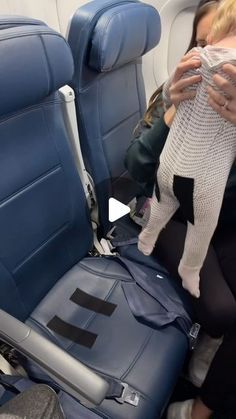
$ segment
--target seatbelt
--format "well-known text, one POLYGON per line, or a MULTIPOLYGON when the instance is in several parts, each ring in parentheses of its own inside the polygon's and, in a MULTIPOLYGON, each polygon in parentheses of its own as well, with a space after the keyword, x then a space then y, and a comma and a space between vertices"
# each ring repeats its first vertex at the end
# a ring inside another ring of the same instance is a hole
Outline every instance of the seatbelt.
POLYGON ((114 252, 115 247, 114 247, 109 239, 102 238, 99 242, 98 238, 97 229, 98 226, 96 225, 98 224, 93 221, 92 220, 93 233, 93 237, 94 251, 89 253, 93 256, 112 256, 116 255, 116 252, 114 252))
POLYGON ((139 403, 140 397, 140 393, 135 390, 126 383, 122 382, 118 382, 114 380, 106 378, 105 378, 110 384, 110 386, 108 392, 106 396, 107 399, 114 399, 119 403, 121 404, 126 403, 130 404, 136 407, 139 403))
POLYGON ((59 95, 63 102, 63 110, 65 122, 68 130, 72 148, 80 178, 82 183, 88 204, 90 211, 93 212, 93 219, 97 221, 98 219, 96 199, 94 185, 91 177, 87 171, 85 167, 81 150, 78 129, 76 113, 75 106, 75 95, 73 89, 67 85, 59 89, 59 95))
MULTIPOLYGON (((112 399, 116 401, 121 404, 125 403, 130 404, 134 406, 138 406, 141 394, 126 383, 118 381, 114 379, 96 371, 98 375, 99 375, 109 383, 108 391, 106 395, 106 399, 112 399)), ((23 357, 21 360, 25 369, 29 372, 29 375, 39 382, 43 383, 52 387, 55 391, 59 391, 67 395, 61 388, 60 386, 55 383, 51 381, 50 377, 39 368, 34 362, 23 357)), ((6 378, 7 381, 4 380, 6 376, 0 375, 0 384, 5 383, 14 386, 19 392, 21 385, 23 389, 23 386, 28 382, 23 379, 31 381, 24 377, 20 378, 21 382, 15 386, 14 378, 17 379, 20 377, 6 378)))
POLYGON ((63 102, 63 109, 64 117, 72 147, 77 169, 83 186, 90 212, 94 237, 94 246, 98 255, 113 255, 112 251, 113 247, 109 240, 103 239, 99 242, 98 237, 97 231, 97 227, 99 222, 99 218, 97 201, 95 193, 95 189, 93 180, 90 174, 86 170, 84 163, 80 145, 79 135, 76 115, 75 104, 75 95, 73 89, 67 85, 59 89, 59 95, 63 102))

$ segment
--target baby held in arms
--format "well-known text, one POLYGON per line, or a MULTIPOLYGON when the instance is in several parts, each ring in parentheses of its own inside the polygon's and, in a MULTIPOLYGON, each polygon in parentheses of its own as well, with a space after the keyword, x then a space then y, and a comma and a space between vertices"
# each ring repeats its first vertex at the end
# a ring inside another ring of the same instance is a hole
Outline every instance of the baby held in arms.
MULTIPOLYGON (((151 254, 160 233, 179 207, 187 223, 187 230, 183 254, 179 264, 178 271, 184 288, 197 298, 200 296, 199 284, 200 278, 200 272, 207 253, 210 242, 217 225, 225 188, 229 173, 236 157, 236 126, 224 119, 208 105, 207 86, 213 84, 212 78, 215 73, 223 74, 222 65, 226 63, 236 64, 236 0, 223 0, 218 8, 209 37, 209 45, 204 48, 193 49, 199 54, 202 65, 199 70, 193 70, 185 75, 201 74, 202 80, 197 86, 195 99, 182 102, 179 105, 164 148, 161 155, 157 174, 156 185, 151 203, 149 220, 139 236, 138 249, 146 255, 151 254)), ((168 87, 168 82, 164 89, 164 100, 168 87)), ((228 99, 226 96, 224 106, 227 107, 228 99)), ((169 244, 174 247, 174 242, 169 244)))

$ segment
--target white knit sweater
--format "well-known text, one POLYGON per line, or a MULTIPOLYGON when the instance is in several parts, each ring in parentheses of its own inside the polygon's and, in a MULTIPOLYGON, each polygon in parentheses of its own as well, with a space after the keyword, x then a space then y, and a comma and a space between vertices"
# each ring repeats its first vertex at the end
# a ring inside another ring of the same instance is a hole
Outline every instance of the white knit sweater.
MULTIPOLYGON (((212 77, 214 73, 222 73, 221 66, 225 63, 231 63, 236 64, 236 50, 209 46, 205 48, 196 48, 195 50, 200 52, 201 65, 200 69, 188 72, 186 76, 200 73, 203 81, 195 86, 197 90, 195 99, 180 103, 169 133, 166 143, 160 158, 160 163, 157 173, 157 181, 160 193, 160 200, 158 201, 154 192, 149 220, 139 237, 139 249, 146 255, 151 253, 160 232, 175 213, 180 204, 173 190, 174 175, 194 179, 193 202, 194 222, 188 222, 184 251, 179 266, 179 273, 182 278, 183 285, 193 295, 199 298, 199 274, 206 256, 210 241, 217 225, 225 188, 229 173, 236 156, 236 126, 225 120, 208 105, 207 85, 213 85, 212 77)), ((164 89, 164 101, 168 90, 168 82, 164 89)), ((174 242, 169 244, 174 247, 174 242)))

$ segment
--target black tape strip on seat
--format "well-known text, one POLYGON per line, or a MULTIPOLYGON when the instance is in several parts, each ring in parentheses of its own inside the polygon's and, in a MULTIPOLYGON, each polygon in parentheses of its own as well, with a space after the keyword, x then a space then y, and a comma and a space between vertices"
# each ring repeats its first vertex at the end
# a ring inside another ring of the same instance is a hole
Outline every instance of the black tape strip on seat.
POLYGON ((70 300, 80 306, 95 312, 98 313, 102 314, 106 316, 111 316, 117 306, 118 305, 103 300, 99 298, 93 296, 77 288, 70 298, 70 300))
POLYGON ((47 326, 49 329, 68 339, 72 341, 88 348, 91 348, 95 342, 98 335, 70 324, 64 321, 60 318, 58 316, 54 316, 48 323, 47 326))

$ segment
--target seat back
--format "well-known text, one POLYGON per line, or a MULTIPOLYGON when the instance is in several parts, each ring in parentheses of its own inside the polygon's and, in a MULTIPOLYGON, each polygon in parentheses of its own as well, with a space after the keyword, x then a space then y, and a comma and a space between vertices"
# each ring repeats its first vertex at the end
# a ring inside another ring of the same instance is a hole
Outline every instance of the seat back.
POLYGON ((135 186, 128 178, 124 165, 124 156, 135 126, 142 116, 145 109, 145 95, 141 64, 141 56, 155 46, 160 39, 160 20, 157 11, 151 6, 131 0, 106 0, 88 3, 76 12, 71 22, 68 39, 74 57, 75 69, 72 86, 75 91, 78 123, 79 127, 81 147, 87 169, 94 179, 100 215, 100 222, 105 232, 108 228, 108 200, 111 195, 126 203, 135 196, 135 186))
POLYGON ((1 57, 0 76, 1 101, 0 106, 0 286, 0 307, 23 321, 60 277, 83 256, 87 254, 92 242, 92 234, 83 190, 72 155, 63 117, 60 100, 56 90, 71 80, 73 72, 73 61, 70 50, 64 38, 41 22, 28 19, 5 17, 0 20, 0 53, 1 57))
MULTIPOLYGON (((147 101, 155 89, 167 79, 172 70, 186 50, 191 31, 191 26, 194 13, 199 0, 145 0, 145 2, 155 7, 160 14, 163 28, 161 40, 158 47, 153 49, 145 55, 142 65, 147 101)), ((0 0, 0 14, 6 14, 21 15, 42 20, 54 29, 60 32, 65 36, 67 34, 68 24, 72 16, 78 8, 89 2, 85 0, 42 0, 38 1, 26 0, 0 0)))

